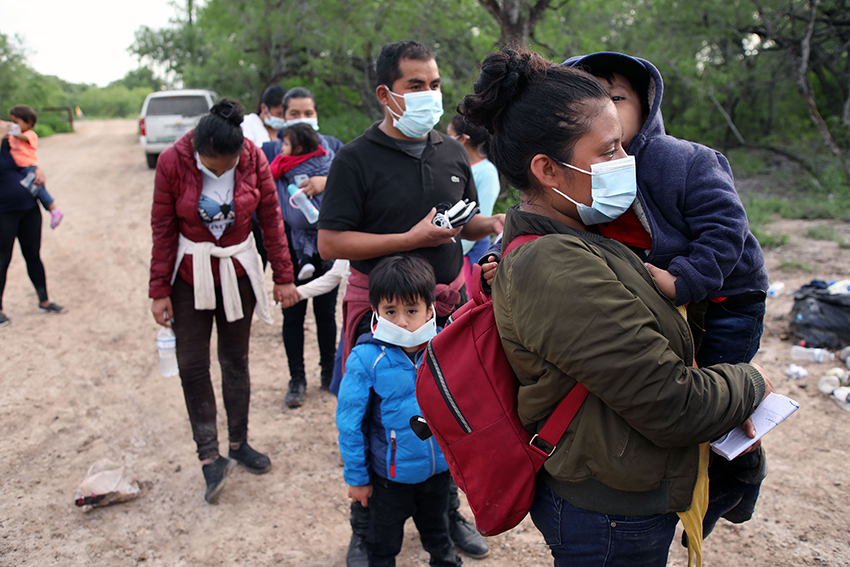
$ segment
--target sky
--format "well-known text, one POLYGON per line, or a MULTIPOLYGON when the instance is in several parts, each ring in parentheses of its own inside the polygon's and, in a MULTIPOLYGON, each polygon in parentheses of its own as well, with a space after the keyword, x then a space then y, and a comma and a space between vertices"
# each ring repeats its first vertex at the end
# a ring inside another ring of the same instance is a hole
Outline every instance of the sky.
POLYGON ((157 28, 168 26, 168 19, 176 15, 171 0, 77 0, 73 2, 54 0, 0 0, 0 32, 9 36, 20 35, 27 53, 28 65, 42 75, 54 75, 69 82, 104 85, 121 78, 129 71, 138 67, 138 60, 126 50, 134 42, 134 32, 142 25, 157 28))

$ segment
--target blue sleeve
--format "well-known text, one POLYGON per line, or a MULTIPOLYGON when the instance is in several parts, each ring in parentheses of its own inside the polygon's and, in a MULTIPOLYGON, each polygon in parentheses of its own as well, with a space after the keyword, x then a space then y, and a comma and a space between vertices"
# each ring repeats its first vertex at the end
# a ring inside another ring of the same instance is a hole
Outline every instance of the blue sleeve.
POLYGON ((488 162, 486 167, 476 168, 473 169, 474 178, 478 193, 479 201, 480 214, 487 216, 491 215, 500 190, 500 186, 498 172, 494 166, 488 162))
POLYGON ((321 144, 325 149, 334 153, 338 152, 343 145, 343 143, 338 139, 332 136, 325 135, 319 134, 321 144))
POLYGON ((364 350, 354 347, 346 362, 346 371, 340 386, 336 415, 337 426, 339 433, 338 439, 341 456, 344 462, 344 479, 347 484, 353 486, 365 486, 370 484, 368 448, 369 444, 365 427, 368 415, 370 397, 375 378, 368 372, 360 357, 364 350))
POLYGON ((723 288, 725 278, 730 274, 741 259, 749 230, 746 213, 735 188, 731 168, 723 154, 702 146, 693 159, 687 171, 685 198, 681 211, 693 237, 690 244, 688 254, 674 258, 671 262, 668 271, 677 277, 675 303, 681 305, 704 299, 713 291, 723 288))

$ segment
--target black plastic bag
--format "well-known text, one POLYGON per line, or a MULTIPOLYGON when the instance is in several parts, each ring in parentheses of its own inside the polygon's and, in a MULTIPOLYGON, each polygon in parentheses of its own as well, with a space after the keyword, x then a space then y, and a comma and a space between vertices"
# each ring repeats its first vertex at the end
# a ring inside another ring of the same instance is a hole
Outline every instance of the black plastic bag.
POLYGON ((805 342, 805 346, 811 348, 824 348, 836 350, 850 345, 850 294, 834 294, 825 289, 825 283, 816 280, 791 295, 796 299, 791 311, 791 319, 790 326, 791 330, 798 339, 805 342))

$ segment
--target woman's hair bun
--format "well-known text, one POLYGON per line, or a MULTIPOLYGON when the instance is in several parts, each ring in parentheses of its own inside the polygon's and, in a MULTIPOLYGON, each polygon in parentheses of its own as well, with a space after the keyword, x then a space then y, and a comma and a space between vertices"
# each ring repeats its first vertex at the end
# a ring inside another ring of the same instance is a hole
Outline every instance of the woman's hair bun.
POLYGON ((240 103, 232 99, 226 98, 221 98, 210 110, 210 114, 215 115, 225 120, 235 126, 240 126, 243 120, 243 115, 244 109, 240 103))
POLYGON ((465 96, 458 110, 471 124, 485 128, 492 133, 496 130, 499 117, 512 100, 516 100, 532 79, 552 65, 538 54, 519 46, 505 46, 498 52, 485 57, 481 65, 481 72, 475 82, 473 89, 475 94, 465 96))

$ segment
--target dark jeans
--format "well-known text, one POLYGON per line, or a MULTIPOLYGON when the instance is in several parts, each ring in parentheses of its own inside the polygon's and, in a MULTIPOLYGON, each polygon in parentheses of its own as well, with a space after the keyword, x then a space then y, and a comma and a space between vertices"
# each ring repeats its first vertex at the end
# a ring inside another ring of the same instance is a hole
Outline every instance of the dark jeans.
MULTIPOLYGON (((315 317, 322 375, 326 377, 329 385, 333 371, 337 337, 336 318, 336 306, 338 286, 331 291, 312 299, 313 311, 315 317)), ((308 301, 302 300, 291 307, 282 309, 283 317, 282 335, 289 366, 291 380, 306 382, 306 376, 304 360, 304 327, 308 301)))
POLYGON ((40 251, 42 220, 41 213, 37 206, 28 210, 8 213, 0 213, 0 310, 2 310, 2 298, 5 287, 7 271, 12 259, 14 240, 18 240, 26 265, 29 277, 35 288, 40 303, 48 300, 45 271, 40 256, 40 251))
MULTIPOLYGON (((733 363, 750 362, 759 349, 766 307, 764 299, 741 305, 734 304, 740 296, 732 296, 722 303, 708 302, 705 318, 705 330, 696 358, 697 364, 701 367, 722 363, 733 363)), ((760 486, 767 473, 767 466, 764 451, 761 447, 758 451, 740 456, 731 462, 713 453, 709 471, 709 505, 703 521, 703 538, 707 537, 712 531, 717 521, 722 517, 733 523, 741 523, 751 519, 760 491, 760 486)))
POLYGON ((696 355, 696 361, 700 368, 720 363, 738 363, 751 361, 759 349, 765 313, 765 301, 762 301, 740 306, 727 306, 725 301, 720 303, 708 302, 705 317, 705 329, 699 349, 696 355))
POLYGON ((556 567, 664 567, 678 520, 677 514, 673 513, 645 516, 617 516, 588 511, 572 506, 553 492, 544 482, 538 481, 535 500, 531 509, 531 517, 550 549, 556 567))
POLYGON ((222 395, 227 416, 229 440, 232 444, 247 441, 248 416, 250 397, 250 381, 248 359, 251 321, 256 301, 248 276, 237 278, 244 316, 237 321, 227 322, 224 313, 221 287, 216 287, 216 310, 196 310, 194 306, 194 288, 178 276, 173 287, 171 298, 174 314, 173 328, 177 343, 176 349, 179 371, 190 421, 200 460, 215 458, 219 453, 216 423, 216 402, 210 375, 210 342, 213 319, 216 324, 218 340, 217 348, 222 377, 222 395))
POLYGON ((417 484, 401 484, 376 476, 372 478, 373 493, 369 501, 370 520, 366 543, 370 567, 395 567, 395 558, 402 548, 405 520, 412 517, 419 533, 423 548, 430 553, 430 565, 434 567, 452 567, 461 565, 461 561, 455 550, 449 534, 448 513, 448 485, 451 479, 448 472, 443 472, 417 484))

